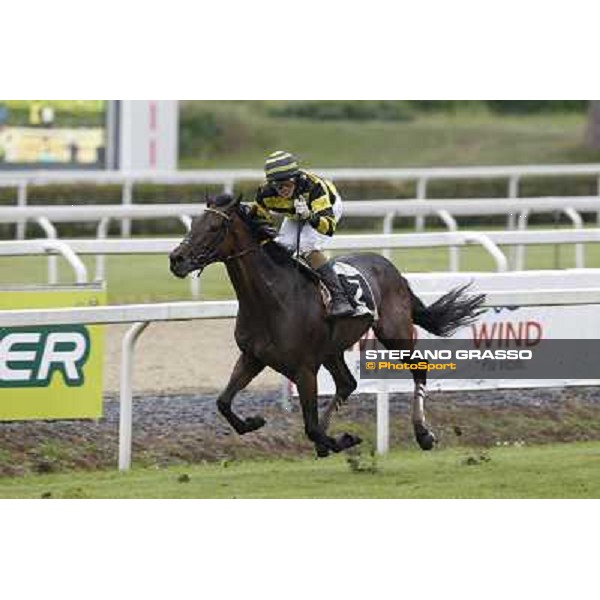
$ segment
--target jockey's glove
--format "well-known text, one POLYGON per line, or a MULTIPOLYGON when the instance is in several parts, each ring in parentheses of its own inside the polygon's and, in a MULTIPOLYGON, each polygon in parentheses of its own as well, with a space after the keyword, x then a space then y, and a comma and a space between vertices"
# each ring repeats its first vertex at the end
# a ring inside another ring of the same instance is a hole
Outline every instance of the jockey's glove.
POLYGON ((299 198, 294 201, 294 206, 296 214, 300 219, 305 220, 310 218, 312 213, 307 203, 304 199, 299 198))

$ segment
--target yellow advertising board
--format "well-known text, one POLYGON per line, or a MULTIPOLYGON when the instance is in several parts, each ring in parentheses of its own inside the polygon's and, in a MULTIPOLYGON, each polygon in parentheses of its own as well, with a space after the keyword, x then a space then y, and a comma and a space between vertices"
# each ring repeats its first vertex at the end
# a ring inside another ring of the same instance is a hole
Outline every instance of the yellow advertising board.
MULTIPOLYGON (((103 325, 50 325, 0 328, 0 420, 59 419, 98 418, 102 416, 102 372, 104 337, 103 325)), ((106 304, 106 293, 103 284, 85 284, 72 286, 0 286, 0 310, 93 306, 106 304)))

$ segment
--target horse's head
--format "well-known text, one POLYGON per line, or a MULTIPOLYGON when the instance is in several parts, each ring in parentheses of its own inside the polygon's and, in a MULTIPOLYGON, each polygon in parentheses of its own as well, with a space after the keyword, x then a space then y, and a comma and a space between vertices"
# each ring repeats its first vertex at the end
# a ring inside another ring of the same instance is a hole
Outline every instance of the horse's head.
POLYGON ((190 230, 183 240, 170 254, 170 270, 175 276, 183 278, 193 271, 201 271, 210 264, 226 260, 234 251, 233 240, 230 234, 233 228, 241 197, 235 198, 228 194, 222 194, 213 199, 207 199, 206 209, 203 214, 193 219, 190 230))

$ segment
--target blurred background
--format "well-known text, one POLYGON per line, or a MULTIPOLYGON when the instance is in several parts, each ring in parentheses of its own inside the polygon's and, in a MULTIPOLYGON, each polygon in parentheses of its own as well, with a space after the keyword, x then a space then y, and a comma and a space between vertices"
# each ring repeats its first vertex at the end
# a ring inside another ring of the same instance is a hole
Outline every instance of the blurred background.
MULTIPOLYGON (((488 165, 505 164, 594 162, 600 160, 600 101, 572 100, 493 100, 401 101, 312 100, 304 101, 178 101, 178 168, 207 168, 260 167, 266 153, 283 146, 302 156, 308 163, 322 167, 407 167, 488 165)), ((103 168, 110 102, 99 100, 0 100, 0 167, 7 169, 42 163, 50 167, 75 163, 103 168)))
POLYGON ((600 160, 600 107, 598 102, 557 100, 419 101, 377 101, 329 100, 325 101, 264 101, 180 102, 180 168, 259 166, 265 153, 274 148, 284 147, 302 156, 311 164, 326 167, 417 167, 434 166, 588 162, 600 160))

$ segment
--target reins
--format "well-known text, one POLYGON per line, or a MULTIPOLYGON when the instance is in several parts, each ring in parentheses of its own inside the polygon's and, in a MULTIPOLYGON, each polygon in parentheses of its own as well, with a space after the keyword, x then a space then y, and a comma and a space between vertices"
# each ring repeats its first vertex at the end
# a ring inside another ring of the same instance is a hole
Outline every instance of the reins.
POLYGON ((211 207, 207 207, 203 210, 206 212, 211 212, 216 214, 228 221, 231 222, 231 217, 226 213, 217 209, 211 207))
POLYGON ((258 250, 258 246, 252 246, 254 247, 247 248, 235 254, 229 256, 222 259, 224 262, 228 262, 246 255, 247 254, 249 254, 258 250))
MULTIPOLYGON (((206 207, 205 211, 211 212, 218 215, 223 218, 226 222, 226 226, 222 229, 223 233, 222 237, 215 246, 218 246, 223 240, 228 231, 232 221, 231 217, 223 211, 210 207, 206 207)), ((257 250, 258 250, 258 246, 251 246, 251 247, 244 249, 239 252, 233 254, 226 257, 219 257, 224 262, 228 262, 242 257, 257 250)))

